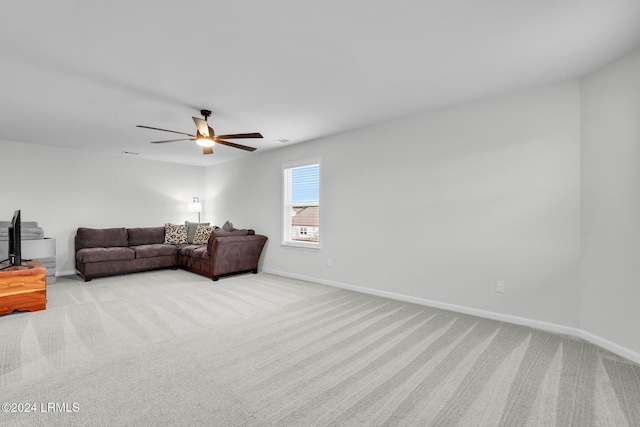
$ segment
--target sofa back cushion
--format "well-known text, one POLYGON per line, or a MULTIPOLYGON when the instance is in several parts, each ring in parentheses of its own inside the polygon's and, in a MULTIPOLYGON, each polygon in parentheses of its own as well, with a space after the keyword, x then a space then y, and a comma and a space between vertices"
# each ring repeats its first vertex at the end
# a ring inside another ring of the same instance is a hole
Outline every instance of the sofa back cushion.
POLYGON ((161 226, 157 227, 131 228, 127 229, 128 235, 128 245, 131 246, 147 245, 152 244, 160 244, 164 243, 165 235, 165 227, 161 226))
POLYGON ((75 240, 76 250, 94 247, 128 247, 127 230, 124 228, 115 228, 97 229, 80 227, 82 228, 78 228, 75 240))

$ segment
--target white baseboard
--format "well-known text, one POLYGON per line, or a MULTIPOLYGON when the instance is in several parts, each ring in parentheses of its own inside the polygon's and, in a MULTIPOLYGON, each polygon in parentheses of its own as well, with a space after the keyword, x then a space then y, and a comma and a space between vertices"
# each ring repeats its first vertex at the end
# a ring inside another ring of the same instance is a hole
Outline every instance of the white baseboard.
POLYGON ((520 325, 555 333, 569 335, 582 339, 632 361, 640 364, 640 354, 622 346, 581 329, 532 319, 489 311, 416 297, 347 284, 269 269, 262 269, 263 272, 275 275, 322 284, 330 286, 354 291, 437 308, 520 325))
POLYGON ((586 331, 578 329, 579 334, 576 336, 592 343, 611 352, 630 360, 636 363, 640 364, 640 354, 620 345, 596 335, 586 331))
POLYGON ((75 275, 77 274, 75 270, 72 270, 68 271, 57 271, 55 275, 58 276, 64 276, 75 275))

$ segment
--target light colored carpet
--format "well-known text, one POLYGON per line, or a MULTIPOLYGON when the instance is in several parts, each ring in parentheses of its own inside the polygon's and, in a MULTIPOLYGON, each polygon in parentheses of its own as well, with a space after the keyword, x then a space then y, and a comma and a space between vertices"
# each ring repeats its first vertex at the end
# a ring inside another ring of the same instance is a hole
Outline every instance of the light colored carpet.
POLYGON ((0 316, 0 372, 1 402, 30 405, 31 413, 0 412, 1 425, 98 425, 341 426, 377 425, 572 426, 640 426, 640 367, 589 343, 524 327, 265 274, 236 276, 215 282, 188 272, 167 270, 92 280, 86 284, 76 277, 63 277, 49 287, 47 311, 0 316))

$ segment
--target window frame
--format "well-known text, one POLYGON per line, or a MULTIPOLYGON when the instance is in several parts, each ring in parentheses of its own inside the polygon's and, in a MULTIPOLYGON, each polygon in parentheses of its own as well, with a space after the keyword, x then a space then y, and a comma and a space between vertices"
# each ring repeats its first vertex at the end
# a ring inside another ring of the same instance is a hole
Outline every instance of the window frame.
POLYGON ((283 163, 281 170, 281 189, 282 193, 281 198, 281 247, 315 250, 320 250, 322 246, 322 167, 321 158, 310 158, 292 162, 283 163), (291 222, 291 216, 286 216, 287 212, 293 205, 290 200, 287 200, 290 189, 290 181, 287 177, 287 170, 309 166, 318 165, 318 216, 318 242, 300 241, 291 240, 291 225, 287 225, 287 220, 291 222), (289 231, 289 235, 287 237, 287 231, 289 231))

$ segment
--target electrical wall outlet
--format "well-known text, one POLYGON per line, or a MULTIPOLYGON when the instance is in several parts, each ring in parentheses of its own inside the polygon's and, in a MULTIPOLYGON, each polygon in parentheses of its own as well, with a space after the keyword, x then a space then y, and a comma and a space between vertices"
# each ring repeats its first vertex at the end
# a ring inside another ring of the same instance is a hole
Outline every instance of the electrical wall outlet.
POLYGON ((505 285, 504 281, 500 280, 497 280, 496 282, 496 286, 495 291, 499 293, 504 293, 505 291, 505 285))
POLYGON ((332 267, 333 266, 332 259, 328 259, 327 262, 328 267, 332 267))

